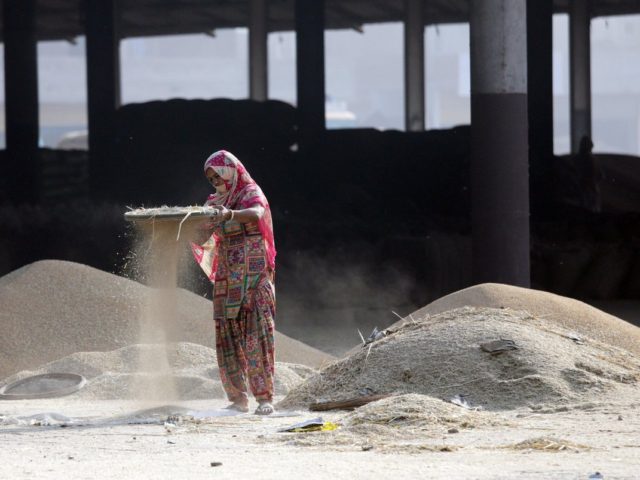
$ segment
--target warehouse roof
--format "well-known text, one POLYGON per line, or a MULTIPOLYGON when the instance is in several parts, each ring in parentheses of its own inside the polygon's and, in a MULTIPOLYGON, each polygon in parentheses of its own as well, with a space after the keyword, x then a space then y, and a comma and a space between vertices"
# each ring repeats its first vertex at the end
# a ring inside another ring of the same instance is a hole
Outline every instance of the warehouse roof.
MULTIPOLYGON (((248 26, 250 0, 120 0, 120 38, 144 36, 198 33, 211 33, 218 29, 248 26)), ((326 28, 331 29, 358 29, 364 24, 403 21, 404 0, 326 0, 326 28)), ((38 9, 37 18, 38 39, 42 40, 69 39, 83 34, 84 0, 37 0, 38 9)), ((424 25, 468 22, 469 0, 424 0, 424 25)), ((268 27, 270 31, 289 31, 294 29, 294 0, 269 0, 268 27)), ((592 16, 600 16, 640 13, 640 0, 592 0, 592 16)), ((554 0, 554 11, 559 13, 568 11, 569 0, 554 0)))

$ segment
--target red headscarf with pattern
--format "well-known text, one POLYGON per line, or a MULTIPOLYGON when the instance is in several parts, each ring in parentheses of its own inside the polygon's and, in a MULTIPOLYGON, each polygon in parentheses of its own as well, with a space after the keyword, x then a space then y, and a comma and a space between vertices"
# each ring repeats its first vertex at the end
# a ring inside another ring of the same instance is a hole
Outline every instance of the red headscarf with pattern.
POLYGON ((265 195, 257 184, 251 177, 242 163, 232 154, 224 150, 220 150, 210 155, 204 163, 204 172, 211 168, 221 177, 226 186, 226 192, 222 194, 217 193, 209 195, 206 205, 218 205, 233 209, 244 209, 259 205, 263 207, 265 212, 258 222, 259 228, 264 240, 268 266, 273 270, 275 266, 275 259, 276 253, 270 207, 265 195))

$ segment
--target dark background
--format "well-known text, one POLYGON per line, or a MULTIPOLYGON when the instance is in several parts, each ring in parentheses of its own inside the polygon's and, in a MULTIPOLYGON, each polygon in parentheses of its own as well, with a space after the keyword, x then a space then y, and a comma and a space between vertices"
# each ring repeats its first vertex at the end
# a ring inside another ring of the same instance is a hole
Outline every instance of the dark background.
MULTIPOLYGON (((202 205, 211 188, 203 177, 202 163, 213 150, 226 149, 237 155, 268 196, 273 212, 277 249, 279 320, 282 329, 294 332, 304 327, 335 325, 387 326, 396 319, 392 311, 405 315, 436 298, 471 285, 471 246, 469 190, 469 126, 413 133, 364 129, 327 131, 314 151, 297 151, 297 109, 280 101, 220 100, 174 100, 125 105, 117 111, 117 133, 111 161, 99 167, 100 197, 89 196, 87 151, 40 150, 40 198, 16 206, 3 197, 0 207, 0 276, 39 259, 63 259, 87 264, 113 273, 131 275, 126 265, 134 234, 123 218, 127 206, 202 205)), ((555 157, 552 184, 532 181, 531 254, 533 288, 586 300, 640 299, 640 214, 604 201, 600 213, 584 198, 585 180, 576 157, 555 157)), ((208 296, 210 287, 197 271, 182 286, 208 296)), ((604 158, 600 192, 607 193, 606 185, 626 180, 607 170, 604 158)), ((634 204, 633 187, 627 186, 627 203, 634 204)))

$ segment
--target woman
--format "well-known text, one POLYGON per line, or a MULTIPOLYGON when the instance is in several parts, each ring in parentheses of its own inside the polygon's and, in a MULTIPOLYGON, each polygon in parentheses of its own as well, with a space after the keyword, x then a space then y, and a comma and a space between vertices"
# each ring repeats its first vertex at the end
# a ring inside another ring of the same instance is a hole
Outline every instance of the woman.
POLYGON ((258 404, 255 414, 266 415, 273 413, 274 341, 275 295, 274 279, 276 254, 270 209, 266 197, 238 159, 227 151, 218 151, 211 155, 204 164, 204 171, 208 181, 216 188, 216 193, 209 195, 206 205, 215 207, 218 213, 213 218, 215 231, 203 246, 193 245, 194 256, 214 285, 214 312, 217 359, 222 383, 231 404, 226 408, 248 413, 247 382, 258 404))

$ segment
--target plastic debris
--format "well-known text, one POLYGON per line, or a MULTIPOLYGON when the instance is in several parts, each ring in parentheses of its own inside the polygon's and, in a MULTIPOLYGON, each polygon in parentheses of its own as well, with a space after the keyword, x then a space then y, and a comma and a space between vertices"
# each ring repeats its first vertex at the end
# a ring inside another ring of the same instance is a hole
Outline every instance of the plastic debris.
POLYGON ((583 339, 579 335, 574 333, 570 333, 570 334, 564 336, 567 338, 571 340, 575 343, 579 345, 583 345, 584 343, 583 339))
POLYGON ((475 411, 482 410, 482 406, 471 406, 469 402, 467 401, 466 396, 467 395, 461 394, 457 394, 448 401, 453 404, 454 404, 466 409, 475 411))
POLYGON ((366 340, 359 329, 357 330, 360 338, 362 342, 362 347, 372 344, 372 343, 385 337, 391 333, 389 330, 378 330, 377 326, 376 326, 366 340))
POLYGON ((455 396, 450 399, 450 403, 460 406, 467 409, 471 409, 471 407, 465 398, 465 395, 461 394, 456 394, 455 396))
POLYGON ((332 422, 324 422, 321 416, 316 418, 312 419, 289 426, 278 430, 278 432, 301 433, 305 432, 326 431, 331 431, 336 430, 339 426, 332 422))
POLYGON ((480 344, 480 348, 484 351, 489 353, 492 355, 498 355, 506 351, 515 350, 520 349, 513 340, 505 339, 496 340, 480 344))
POLYGON ((387 336, 387 335, 386 331, 382 330, 378 330, 377 325, 372 331, 368 338, 367 337, 366 343, 371 343, 375 341, 379 340, 387 336))

